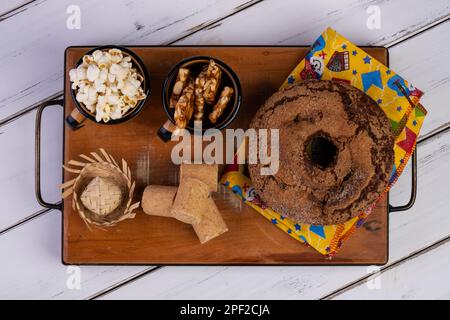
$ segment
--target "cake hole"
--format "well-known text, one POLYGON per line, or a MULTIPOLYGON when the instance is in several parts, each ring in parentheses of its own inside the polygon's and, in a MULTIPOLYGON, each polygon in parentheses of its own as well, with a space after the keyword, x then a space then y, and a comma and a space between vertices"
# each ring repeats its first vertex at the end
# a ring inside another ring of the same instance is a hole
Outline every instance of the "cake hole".
POLYGON ((333 142, 328 138, 320 135, 312 137, 307 145, 307 154, 310 160, 313 164, 318 166, 322 168, 326 168, 334 164, 337 154, 337 148, 333 142))

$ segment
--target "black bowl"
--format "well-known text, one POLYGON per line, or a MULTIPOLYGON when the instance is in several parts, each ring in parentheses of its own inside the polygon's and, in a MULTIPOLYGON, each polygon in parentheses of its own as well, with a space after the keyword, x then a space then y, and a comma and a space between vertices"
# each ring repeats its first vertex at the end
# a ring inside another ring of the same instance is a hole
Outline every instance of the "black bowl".
MULTIPOLYGON (((137 105, 133 108, 129 109, 120 119, 112 119, 106 123, 102 121, 97 122, 95 118, 95 114, 93 114, 81 103, 76 100, 76 90, 71 89, 71 95, 77 109, 84 117, 93 121, 96 123, 108 125, 121 123, 131 119, 141 112, 144 106, 146 101, 150 94, 150 79, 149 74, 142 60, 132 51, 124 47, 112 45, 107 45, 94 48, 90 50, 82 56, 92 54, 94 51, 99 50, 118 49, 130 56, 133 67, 137 69, 139 73, 143 76, 143 81, 141 85, 146 96, 143 100, 138 101, 137 105)), ((67 119, 67 121, 72 127, 76 127, 80 124, 77 121, 73 119, 67 119)), ((75 67, 76 69, 82 62, 82 57, 76 64, 75 67)))
MULTIPOLYGON (((217 58, 205 56, 194 56, 185 59, 176 64, 169 72, 164 82, 162 90, 162 100, 164 109, 169 119, 174 123, 174 109, 169 108, 169 103, 173 87, 175 83, 179 68, 184 67, 190 69, 192 74, 197 75, 199 74, 203 66, 209 64, 210 60, 214 60, 221 69, 222 73, 221 83, 217 93, 216 100, 225 86, 233 88, 234 92, 233 97, 216 123, 211 123, 209 119, 206 115, 210 113, 213 106, 209 106, 205 104, 204 117, 202 123, 202 131, 212 128, 220 130, 228 126, 234 119, 237 115, 241 105, 242 95, 241 85, 238 77, 234 71, 226 64, 217 58)), ((194 119, 192 118, 186 127, 190 132, 194 132, 194 119)))

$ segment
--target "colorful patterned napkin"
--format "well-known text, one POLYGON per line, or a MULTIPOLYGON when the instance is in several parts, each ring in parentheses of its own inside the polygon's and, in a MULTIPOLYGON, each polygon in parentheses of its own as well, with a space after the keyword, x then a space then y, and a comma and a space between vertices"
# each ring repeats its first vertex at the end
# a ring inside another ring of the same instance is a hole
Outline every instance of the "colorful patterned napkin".
MULTIPOLYGON (((332 29, 328 28, 314 43, 311 49, 304 59, 298 64, 287 78, 282 87, 295 82, 307 79, 312 79, 342 81, 352 85, 369 95, 382 109, 391 122, 392 129, 396 137, 394 146, 395 156, 394 166, 386 192, 391 188, 401 174, 415 147, 417 138, 427 112, 419 102, 423 93, 393 71, 369 55, 332 29)), ((313 225, 297 223, 273 211, 264 204, 256 193, 251 184, 251 180, 242 173, 243 169, 233 164, 222 178, 221 183, 228 187, 248 205, 264 216, 279 228, 295 239, 311 246, 324 255, 332 256, 337 253, 342 244, 356 229, 362 225, 365 219, 371 212, 376 203, 356 217, 342 224, 336 225, 313 225)))

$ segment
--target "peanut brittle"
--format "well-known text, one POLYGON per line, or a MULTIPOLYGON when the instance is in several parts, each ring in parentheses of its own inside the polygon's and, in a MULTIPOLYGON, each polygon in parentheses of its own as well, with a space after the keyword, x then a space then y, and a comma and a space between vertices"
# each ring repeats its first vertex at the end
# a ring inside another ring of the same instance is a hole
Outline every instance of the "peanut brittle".
POLYGON ((234 90, 230 87, 225 86, 221 94, 221 95, 218 101, 214 107, 212 112, 210 113, 209 118, 212 123, 216 123, 217 119, 221 116, 223 112, 231 98, 234 92, 234 90))
POLYGON ((194 119, 197 120, 202 120, 203 116, 204 106, 205 102, 205 98, 203 96, 204 90, 203 90, 206 80, 206 67, 198 76, 195 81, 195 106, 194 119))
POLYGON ((210 60, 206 73, 206 79, 205 84, 203 88, 203 96, 208 104, 214 104, 215 97, 220 85, 222 72, 219 66, 215 62, 214 60, 210 60))
POLYGON ((175 106, 174 118, 176 123, 177 128, 184 129, 191 118, 194 110, 194 102, 195 98, 194 93, 194 80, 190 77, 186 86, 183 90, 182 94, 179 99, 175 106))

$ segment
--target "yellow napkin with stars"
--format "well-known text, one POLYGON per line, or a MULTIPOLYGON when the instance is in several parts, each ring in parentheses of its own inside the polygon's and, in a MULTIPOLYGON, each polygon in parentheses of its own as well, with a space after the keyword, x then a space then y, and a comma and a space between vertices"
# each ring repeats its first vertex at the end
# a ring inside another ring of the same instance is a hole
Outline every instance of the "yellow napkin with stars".
MULTIPOLYGON (((391 188, 400 175, 414 150, 419 133, 427 112, 419 102, 423 92, 418 89, 394 72, 332 29, 328 28, 314 43, 306 57, 298 64, 287 78, 282 87, 295 82, 310 79, 343 81, 359 89, 367 94, 376 102, 390 120, 393 131, 396 137, 394 149, 395 155, 394 166, 386 192, 391 188)), ((221 177, 221 183, 228 187, 246 204, 252 207, 277 227, 295 239, 312 247, 322 254, 331 257, 336 254, 344 242, 356 229, 362 225, 366 217, 371 213, 376 202, 368 209, 345 223, 337 225, 314 225, 298 223, 277 213, 265 205, 256 193, 249 178, 242 173, 242 168, 237 165, 229 165, 227 172, 221 177)))

